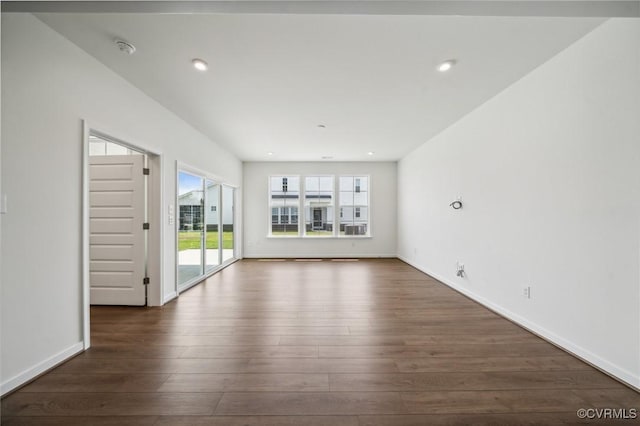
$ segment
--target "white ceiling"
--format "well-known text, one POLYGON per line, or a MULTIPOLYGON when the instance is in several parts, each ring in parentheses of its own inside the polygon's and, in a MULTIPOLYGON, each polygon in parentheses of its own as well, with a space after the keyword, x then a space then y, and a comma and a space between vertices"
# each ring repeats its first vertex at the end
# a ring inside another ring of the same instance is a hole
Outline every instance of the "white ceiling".
POLYGON ((36 16, 212 139, 229 149, 244 161, 318 161, 324 156, 331 156, 333 161, 386 161, 399 159, 516 81, 600 24, 603 18, 394 15, 306 14, 113 14, 47 13, 36 16), (136 54, 129 56, 119 51, 113 42, 119 37, 137 46, 136 54), (459 62, 448 74, 440 73, 435 69, 439 62, 453 57, 459 62), (197 57, 207 60, 211 69, 205 73, 195 72, 190 61, 197 57))

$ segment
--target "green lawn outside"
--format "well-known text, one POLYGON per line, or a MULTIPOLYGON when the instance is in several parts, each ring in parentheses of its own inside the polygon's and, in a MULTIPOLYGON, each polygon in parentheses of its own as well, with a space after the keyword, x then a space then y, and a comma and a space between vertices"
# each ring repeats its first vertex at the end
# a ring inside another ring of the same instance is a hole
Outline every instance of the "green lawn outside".
MULTIPOLYGON (((200 243, 201 233, 198 231, 179 231, 178 236, 178 250, 181 251, 189 249, 200 249, 200 243)), ((218 249, 218 232, 206 232, 206 249, 218 249)), ((223 249, 233 249, 233 232, 223 232, 223 249)))

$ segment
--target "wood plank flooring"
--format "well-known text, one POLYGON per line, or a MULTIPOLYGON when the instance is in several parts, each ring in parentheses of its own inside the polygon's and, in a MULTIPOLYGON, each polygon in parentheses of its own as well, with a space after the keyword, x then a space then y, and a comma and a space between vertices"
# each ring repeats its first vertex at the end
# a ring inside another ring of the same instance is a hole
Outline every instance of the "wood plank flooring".
POLYGON ((381 259, 352 262, 264 262, 246 260, 235 263, 161 308, 92 307, 92 348, 2 400, 2 425, 231 426, 321 425, 352 426, 575 424, 632 424, 634 420, 580 420, 575 413, 580 408, 640 408, 640 395, 605 375, 396 259, 381 259))

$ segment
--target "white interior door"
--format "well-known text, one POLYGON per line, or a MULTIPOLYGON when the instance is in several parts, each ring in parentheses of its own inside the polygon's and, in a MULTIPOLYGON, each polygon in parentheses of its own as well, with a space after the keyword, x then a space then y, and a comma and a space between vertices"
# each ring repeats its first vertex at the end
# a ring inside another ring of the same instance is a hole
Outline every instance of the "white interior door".
POLYGON ((91 304, 108 305, 145 305, 145 286, 143 282, 145 270, 145 246, 143 224, 145 215, 144 210, 144 194, 143 155, 120 155, 116 156, 90 156, 90 285, 91 289, 90 300, 91 304))

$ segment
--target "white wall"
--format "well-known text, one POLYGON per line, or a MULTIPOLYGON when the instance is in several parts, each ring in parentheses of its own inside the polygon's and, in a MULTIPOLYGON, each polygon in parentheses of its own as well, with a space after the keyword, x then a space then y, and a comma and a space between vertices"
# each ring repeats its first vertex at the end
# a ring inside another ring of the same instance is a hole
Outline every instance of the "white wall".
POLYGON ((215 174, 230 184, 240 185, 242 180, 241 162, 84 52, 29 14, 2 14, 2 191, 8 195, 9 211, 2 219, 3 266, 2 271, 2 393, 81 348, 81 299, 82 119, 112 130, 126 141, 161 151, 164 171, 163 210, 164 293, 167 297, 175 289, 175 246, 174 227, 168 224, 167 205, 175 203, 176 160, 215 174))
POLYGON ((548 338, 638 388, 640 382, 640 20, 614 19, 599 27, 399 162, 398 171, 398 253, 403 259, 548 338), (456 212, 447 205, 457 196, 463 196, 464 208, 456 212), (456 261, 463 262, 468 275, 463 280, 455 276, 456 261), (531 285, 531 300, 522 297, 523 287, 531 285))
POLYGON ((393 162, 343 162, 244 162, 244 219, 244 257, 396 257, 396 174, 397 164, 393 162), (370 193, 371 238, 288 238, 268 237, 271 211, 269 207, 269 176, 275 175, 370 175, 370 193))

